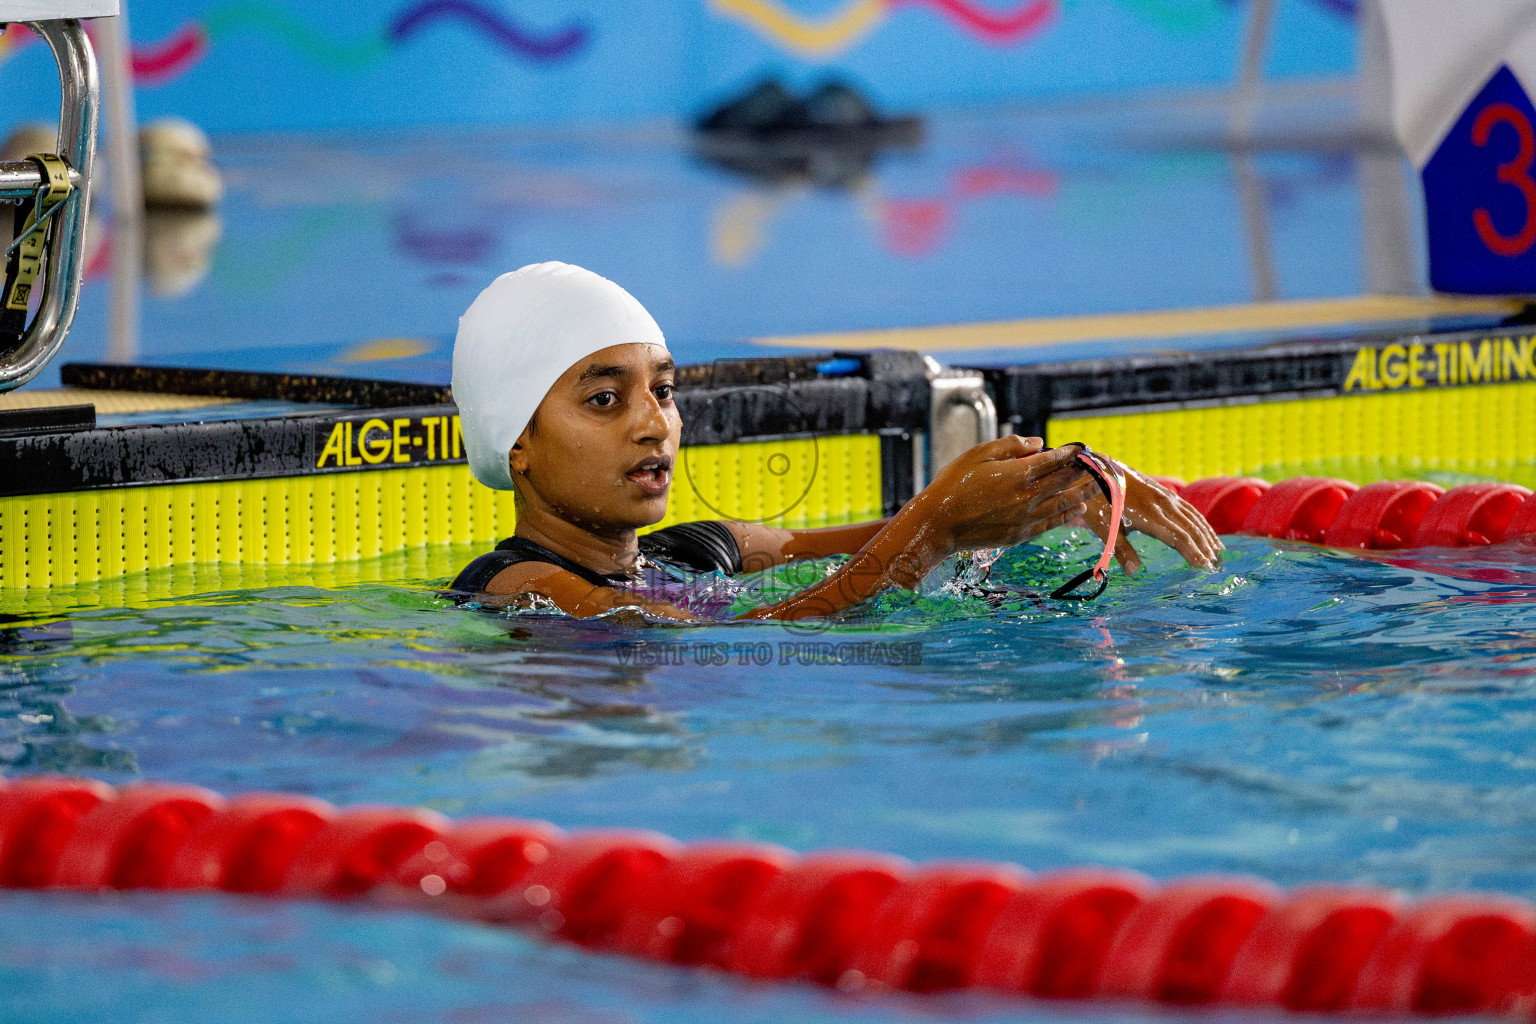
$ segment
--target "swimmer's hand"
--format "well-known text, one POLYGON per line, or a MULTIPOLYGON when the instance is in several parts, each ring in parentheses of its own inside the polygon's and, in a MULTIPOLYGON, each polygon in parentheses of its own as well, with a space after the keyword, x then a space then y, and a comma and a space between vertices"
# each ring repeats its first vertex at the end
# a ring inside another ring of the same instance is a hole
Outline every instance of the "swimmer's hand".
POLYGON ((902 511, 924 516, 923 532, 934 532, 940 560, 961 550, 1012 546, 1075 519, 1087 512, 1089 498, 1098 493, 1094 481, 1075 461, 1076 449, 1066 447, 1043 452, 1043 439, 1011 435, 973 447, 938 472, 931 484, 902 511))
MULTIPOLYGON (((1126 497, 1122 529, 1116 543, 1115 558, 1127 574, 1138 572, 1142 563, 1127 536, 1128 530, 1133 529, 1147 534, 1176 550, 1191 566, 1214 570, 1225 547, 1203 516, 1194 506, 1146 475, 1119 462, 1124 472, 1126 497)), ((1088 502, 1088 511, 1082 521, 1102 539, 1107 537, 1111 509, 1101 493, 1096 490, 1088 502)))
POLYGON ((742 618, 791 620, 832 615, 893 586, 914 590, 934 567, 955 552, 974 548, 1010 546, 1086 515, 1088 496, 1097 489, 1092 479, 1075 463, 1076 449, 1067 448, 1044 452, 1042 439, 1011 436, 973 447, 940 471, 931 484, 899 511, 831 577, 782 602, 747 613, 742 618))

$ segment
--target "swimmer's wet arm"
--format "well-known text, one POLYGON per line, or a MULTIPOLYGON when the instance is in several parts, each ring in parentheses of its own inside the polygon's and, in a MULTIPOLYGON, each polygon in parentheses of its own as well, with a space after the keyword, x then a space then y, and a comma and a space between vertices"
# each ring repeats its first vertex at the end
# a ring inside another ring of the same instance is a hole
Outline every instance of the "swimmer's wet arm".
POLYGON ((743 570, 749 572, 761 571, 794 560, 856 553, 862 550, 891 519, 815 529, 789 529, 770 527, 762 524, 727 521, 723 523, 736 539, 741 552, 743 570))
MULTIPOLYGON (((505 568, 489 581, 485 592, 488 597, 512 598, 519 594, 539 594, 553 601, 561 610, 578 618, 597 615, 623 607, 638 607, 651 614, 680 621, 699 621, 698 617, 667 602, 651 600, 636 592, 596 586, 568 571, 546 563, 524 562, 505 568)), ((858 553, 892 520, 881 521, 811 530, 784 530, 756 524, 725 522, 742 548, 744 570, 757 571, 794 559, 858 553)))
POLYGON ((797 619, 830 615, 894 586, 914 590, 933 568, 956 551, 978 547, 1009 546, 1083 516, 1091 481, 1072 464, 1076 453, 1068 448, 1044 453, 1041 439, 1012 436, 974 447, 940 472, 932 484, 883 524, 861 524, 877 528, 868 542, 832 576, 783 602, 742 615, 749 619, 797 619))
POLYGON ((946 546, 941 539, 942 531, 925 521, 916 498, 882 527, 873 538, 829 578, 778 604, 744 613, 742 619, 779 619, 792 620, 830 615, 859 603, 891 587, 915 588, 927 574, 946 557, 946 546))

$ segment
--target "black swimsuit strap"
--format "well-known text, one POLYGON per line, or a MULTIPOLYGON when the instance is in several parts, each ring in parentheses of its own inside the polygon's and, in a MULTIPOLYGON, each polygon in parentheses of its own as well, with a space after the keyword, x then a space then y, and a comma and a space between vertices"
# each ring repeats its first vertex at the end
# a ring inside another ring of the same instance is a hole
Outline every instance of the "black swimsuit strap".
POLYGON ((623 574, 605 575, 580 564, 525 538, 514 536, 506 539, 497 545, 495 551, 512 553, 518 556, 516 562, 543 562, 571 572, 594 586, 607 588, 616 582, 625 582, 630 578, 623 574))
POLYGON ((607 577, 524 538, 512 537, 502 542, 491 552, 478 556, 456 577, 450 586, 449 591, 461 595, 484 593, 494 577, 509 566, 529 562, 549 564, 572 573, 595 587, 609 587, 628 578, 623 576, 607 577))
POLYGON ((718 572, 728 576, 743 572, 742 552, 735 536, 722 521, 698 521, 681 523, 641 536, 638 541, 639 551, 653 560, 671 564, 697 573, 718 572))
MULTIPOLYGON (((731 575, 742 571, 741 551, 735 537, 723 523, 709 521, 678 524, 639 538, 640 551, 648 558, 695 572, 718 572, 731 575)), ((624 574, 603 575, 525 538, 514 536, 504 540, 491 552, 476 558, 453 581, 450 591, 461 594, 483 594, 496 574, 509 566, 526 562, 549 564, 572 573, 595 587, 610 587, 632 579, 624 574)))

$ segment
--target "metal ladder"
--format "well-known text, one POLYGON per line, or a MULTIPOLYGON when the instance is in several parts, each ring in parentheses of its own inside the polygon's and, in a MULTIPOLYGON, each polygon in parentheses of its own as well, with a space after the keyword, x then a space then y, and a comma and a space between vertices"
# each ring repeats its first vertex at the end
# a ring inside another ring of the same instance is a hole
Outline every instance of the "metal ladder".
MULTIPOLYGON (((68 166, 72 190, 57 215, 48 244, 40 306, 17 347, 0 353, 0 394, 22 386, 43 369, 65 340, 77 310, 84 267, 84 235, 96 145, 100 87, 95 54, 79 19, 19 22, 48 42, 59 69, 62 97, 56 152, 68 166)), ((39 166, 31 160, 0 162, 0 200, 16 202, 37 195, 46 182, 39 166)))

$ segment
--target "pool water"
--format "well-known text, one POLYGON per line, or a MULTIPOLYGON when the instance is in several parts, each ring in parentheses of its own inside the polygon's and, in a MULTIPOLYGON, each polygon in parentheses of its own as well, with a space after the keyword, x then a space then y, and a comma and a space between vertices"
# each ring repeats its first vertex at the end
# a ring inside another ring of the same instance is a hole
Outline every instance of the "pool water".
MULTIPOLYGON (((1536 898, 1536 578, 1529 549, 1445 552, 1395 564, 1262 540, 1235 539, 1219 572, 1197 572, 1143 538, 1144 572, 1089 605, 1038 600, 1098 553, 1089 537, 1061 532, 1000 559, 983 594, 942 568, 919 595, 890 595, 818 632, 769 623, 676 626, 464 610, 434 595, 478 551, 451 546, 315 567, 184 566, 74 587, 0 594, 0 770, 194 782, 228 794, 260 789, 487 814, 781 843, 796 850, 857 846, 911 857, 1007 859, 1037 870, 1092 861, 1168 877, 1200 871, 1247 872, 1285 884, 1362 881, 1423 893, 1475 887, 1536 898), (817 662, 847 651, 862 665, 817 662)), ((623 283, 654 312, 680 362, 781 351, 753 339, 806 332, 1324 297, 1424 285, 1421 260, 1380 240, 1421 236, 1405 163, 1354 147, 1350 96, 1341 90, 1261 112, 1255 147, 1220 149, 1226 110, 1203 100, 937 114, 919 151, 888 154, 845 186, 753 182, 698 160, 673 128, 215 139, 229 194, 217 215, 152 221, 146 301, 136 350, 109 344, 101 260, 60 361, 102 359, 446 382, 455 319, 494 275, 533 260, 573 260, 623 283), (1367 210, 1398 209, 1407 224, 1373 224, 1367 210)), ((976 995, 868 1000, 593 955, 501 930, 369 910, 224 898, 7 893, 0 901, 0 1021, 593 1022, 1169 1019, 1170 1012, 1047 1005, 976 995)), ((1030 360, 1252 341, 1223 337, 940 354, 961 361, 1030 360)), ((826 570, 824 563, 749 584, 738 608, 826 570)))
MULTIPOLYGON (((1036 870, 1089 862, 1134 868, 1160 878, 1206 871, 1249 873, 1287 885, 1343 881, 1391 886, 1416 894, 1477 887, 1536 899, 1536 582, 1527 548, 1447 552, 1404 566, 1264 539, 1234 538, 1219 571, 1194 571, 1156 542, 1137 538, 1147 568, 1086 605, 1035 598, 1098 554, 1091 536, 1063 530, 1000 557, 981 590, 956 581, 965 566, 942 566, 917 594, 891 594, 818 632, 769 623, 674 626, 456 608, 434 593, 472 552, 448 546, 315 575, 206 576, 201 594, 130 600, 98 583, 50 592, 0 631, 0 760, 7 774, 68 770, 122 783, 148 778, 198 783, 229 794, 261 788, 312 794, 335 802, 425 805, 452 815, 537 816, 567 827, 643 826, 688 840, 722 836, 809 849, 856 846, 911 857, 1010 860, 1036 870), (818 665, 806 645, 876 645, 915 653, 906 664, 818 665), (766 643, 772 658, 712 664, 711 650, 758 652, 766 643)), ((501 930, 348 907, 281 905, 227 897, 12 895, 0 900, 0 986, 9 1019, 161 1021, 315 1021, 580 1022, 1132 1019, 1169 1012, 1029 1003, 987 996, 857 998, 593 955, 501 930)), ((747 604, 829 569, 827 561, 748 583, 747 604)))

